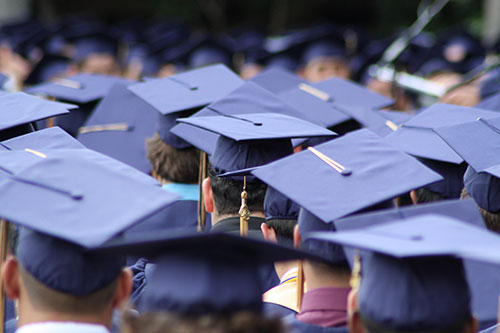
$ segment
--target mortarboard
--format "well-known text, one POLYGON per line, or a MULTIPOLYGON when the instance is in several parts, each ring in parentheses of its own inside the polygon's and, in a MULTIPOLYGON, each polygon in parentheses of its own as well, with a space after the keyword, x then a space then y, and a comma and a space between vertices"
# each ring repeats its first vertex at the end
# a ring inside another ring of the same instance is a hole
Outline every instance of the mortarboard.
POLYGON ((55 145, 52 143, 47 143, 42 134, 39 141, 35 131, 30 137, 17 137, 9 141, 15 143, 10 146, 2 143, 1 147, 8 151, 0 156, 3 166, 6 170, 14 171, 23 169, 29 166, 35 165, 40 162, 40 158, 51 157, 56 158, 68 156, 68 158, 72 157, 80 159, 85 159, 91 162, 96 163, 113 171, 121 173, 126 176, 144 184, 157 187, 160 184, 153 178, 124 163, 92 150, 80 147, 73 148, 76 140, 72 136, 70 141, 67 137, 62 137, 63 141, 59 143, 60 148, 49 148, 55 145), (31 144, 34 139, 41 142, 31 144), (30 147, 40 147, 37 149, 30 147), (10 148, 13 146, 19 148, 10 148), (43 146, 44 142, 46 146, 43 146))
POLYGON ((361 120, 369 122, 365 126, 373 132, 382 137, 386 136, 399 128, 403 124, 409 120, 413 116, 409 114, 402 111, 378 110, 363 110, 363 115, 367 114, 369 116, 366 118, 360 116, 359 123, 361 120), (372 118, 373 114, 377 117, 372 118))
POLYGON ((55 127, 48 128, 15 137, 6 141, 0 142, 0 150, 22 150, 27 148, 36 150, 43 149, 85 149, 85 146, 59 127, 55 126, 55 127))
MULTIPOLYGON (((500 111, 500 94, 496 92, 497 89, 495 89, 495 93, 482 100, 477 104, 473 107, 477 108, 489 110, 500 111)), ((497 76, 494 80, 496 84, 497 82, 498 77, 497 76)), ((486 79, 483 83, 487 81, 486 79)))
MULTIPOLYGON (((376 225, 398 221, 404 221, 408 219, 427 214, 432 214, 450 217, 485 229, 485 224, 472 198, 463 200, 447 200, 434 203, 418 205, 363 214, 358 214, 334 221, 337 231, 356 230, 376 225)), ((500 272, 500 268, 490 265, 469 260, 465 260, 464 263, 471 292, 472 300, 472 308, 482 326, 495 321, 497 316, 498 300, 498 295, 500 290, 500 286, 498 282, 498 276, 500 272)), ((352 259, 352 249, 345 249, 348 259, 352 259)))
POLYGON ((500 196, 498 177, 500 179, 500 160, 498 156, 498 143, 500 140, 499 132, 500 126, 500 118, 493 118, 489 119, 480 117, 474 121, 457 125, 438 128, 434 130, 455 152, 470 165, 464 176, 464 181, 466 190, 476 201, 479 206, 488 211, 493 212, 500 210, 499 200, 500 196))
POLYGON ((25 81, 25 84, 30 85, 46 82, 62 75, 67 74, 71 64, 71 59, 64 56, 58 55, 53 55, 49 54, 44 56, 35 66, 25 81))
POLYGON ((118 83, 113 86, 109 92, 99 103, 92 114, 88 119, 84 126, 79 129, 78 140, 83 143, 86 147, 90 148, 126 163, 145 173, 149 173, 151 166, 146 157, 145 141, 147 137, 152 137, 155 131, 158 118, 157 113, 154 108, 145 102, 127 89, 127 85, 118 83))
POLYGON ((266 191, 264 202, 264 210, 266 217, 266 221, 273 220, 296 220, 298 217, 300 207, 290 199, 274 189, 269 186, 266 191))
POLYGON ((95 102, 105 96, 115 83, 120 82, 128 84, 133 82, 123 78, 111 76, 92 74, 86 74, 82 73, 74 76, 62 79, 58 79, 52 82, 47 82, 36 85, 26 89, 25 91, 31 94, 54 97, 60 100, 73 102, 80 105, 79 110, 72 112, 68 115, 56 118, 55 123, 72 135, 76 136, 79 128, 83 125, 95 106, 95 102))
POLYGON ((312 43, 305 49, 302 55, 301 59, 301 63, 305 65, 314 60, 319 58, 326 57, 332 57, 345 58, 347 57, 347 53, 343 45, 337 43, 330 40, 320 40, 312 43))
POLYGON ((57 80, 53 82, 46 82, 30 87, 25 90, 27 93, 54 97, 60 100, 68 101, 80 104, 92 102, 104 97, 115 83, 119 82, 132 84, 132 81, 118 77, 95 74, 88 74, 82 73, 63 79, 57 80))
POLYGON ((394 104, 394 100, 371 91, 360 85, 348 80, 337 78, 333 78, 312 84, 312 86, 326 93, 334 104, 338 107, 356 106, 371 109, 379 109, 390 106, 394 104))
POLYGON ((325 222, 329 222, 342 217, 391 199, 399 195, 440 180, 441 176, 430 170, 413 158, 383 142, 378 136, 366 129, 356 131, 344 136, 254 170, 252 174, 291 199, 325 222))
POLYGON ((267 242, 220 233, 203 233, 179 234, 168 232, 145 235, 139 235, 136 239, 122 240, 118 239, 102 247, 101 251, 133 254, 155 259, 156 267, 138 306, 139 311, 166 311, 181 315, 226 314, 244 310, 261 312, 262 294, 258 276, 259 265, 276 261, 299 259, 309 256, 299 251, 267 242), (245 285, 244 291, 235 286, 245 285))
MULTIPOLYGON (((275 113, 282 114, 309 121, 315 123, 314 118, 301 111, 296 109, 274 94, 258 85, 252 82, 246 82, 238 88, 233 91, 222 98, 209 105, 192 116, 192 118, 203 116, 214 116, 221 115, 237 116, 242 114, 261 113, 275 113)), ((200 129, 190 127, 183 124, 179 124, 172 129, 171 132, 187 141, 196 147, 210 155, 212 154, 217 140, 217 135, 200 129)))
POLYGON ((497 112, 473 108, 437 103, 426 109, 406 122, 397 130, 384 138, 385 142, 389 143, 413 156, 451 163, 459 164, 464 161, 453 149, 436 134, 435 129, 443 126, 443 124, 450 126, 472 121, 480 117, 487 119, 498 117, 500 116, 497 112))
POLYGON ((160 79, 150 80, 146 82, 133 85, 129 87, 132 92, 154 108, 160 113, 157 130, 163 141, 179 149, 190 147, 188 143, 181 139, 176 135, 171 133, 170 130, 176 123, 176 119, 180 117, 190 115, 193 111, 203 107, 221 98, 242 84, 243 82, 238 76, 229 69, 223 65, 214 65, 185 72, 169 77, 160 79))
POLYGON ((278 93, 283 92, 298 86, 302 83, 307 83, 307 81, 288 71, 284 69, 276 68, 269 68, 264 70, 250 80, 252 82, 267 89, 268 90, 274 93, 278 93))
POLYGON ((20 92, 14 93, 4 94, 0 96, 0 109, 4 110, 0 114, 0 141, 8 139, 21 134, 24 134, 34 129, 31 127, 25 128, 22 126, 29 125, 36 121, 45 119, 50 117, 69 113, 68 109, 73 109, 78 107, 74 105, 46 100, 20 92))
POLYGON ((422 215, 399 222, 393 222, 377 226, 342 232, 309 234, 306 238, 318 239, 375 252, 373 256, 363 260, 361 284, 359 294, 360 311, 366 318, 388 329, 407 329, 419 331, 463 324, 460 320, 464 320, 471 315, 469 290, 460 258, 482 261, 497 264, 499 258, 494 249, 498 243, 498 236, 479 227, 464 223, 458 220, 440 215, 422 215))
POLYGON ((113 56, 117 53, 118 49, 118 41, 112 36, 107 32, 100 31, 92 34, 83 35, 73 38, 73 42, 74 52, 71 56, 78 61, 81 61, 94 54, 108 54, 113 56))
POLYGON ((10 175, 0 181, 1 196, 0 214, 2 218, 23 228, 20 235, 16 254, 21 265, 35 278, 49 288, 74 295, 87 295, 107 285, 117 277, 124 263, 120 256, 94 255, 88 253, 87 249, 97 246, 112 238, 134 224, 173 202, 177 197, 159 188, 138 181, 114 168, 105 166, 86 157, 82 153, 88 150, 77 149, 78 154, 70 155, 65 153, 55 157, 35 151, 38 161, 22 168, 7 169, 6 162, 28 153, 11 151, 0 153, 1 162, 0 167, 10 175))
POLYGON ((316 137, 326 137, 336 135, 333 132, 303 120, 278 113, 256 113, 252 114, 225 115, 205 117, 194 117, 179 119, 180 122, 201 128, 220 135, 217 141, 210 159, 214 171, 219 175, 229 172, 245 169, 262 165, 292 153, 291 138, 316 137))

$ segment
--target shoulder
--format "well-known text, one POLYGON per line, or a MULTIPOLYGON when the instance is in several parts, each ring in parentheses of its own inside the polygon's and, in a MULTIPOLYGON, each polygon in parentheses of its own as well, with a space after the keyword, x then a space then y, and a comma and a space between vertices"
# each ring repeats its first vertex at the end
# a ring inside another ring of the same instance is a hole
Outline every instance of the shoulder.
POLYGON ((495 325, 491 327, 481 331, 478 333, 493 333, 497 331, 497 330, 500 326, 498 323, 497 325, 495 325))
POLYGON ((263 302, 263 311, 267 317, 278 317, 283 318, 287 316, 292 314, 296 314, 297 313, 293 310, 287 307, 274 303, 263 302))

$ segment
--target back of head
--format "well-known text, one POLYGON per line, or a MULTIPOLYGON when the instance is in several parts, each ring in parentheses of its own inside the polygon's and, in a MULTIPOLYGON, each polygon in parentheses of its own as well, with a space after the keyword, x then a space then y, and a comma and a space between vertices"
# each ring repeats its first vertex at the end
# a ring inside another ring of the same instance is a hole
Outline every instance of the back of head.
POLYGON ((16 255, 21 267, 21 277, 28 291, 28 296, 34 305, 46 310, 51 309, 58 312, 67 313, 90 313, 101 310, 109 305, 115 290, 117 280, 125 264, 124 256, 92 254, 77 245, 36 232, 26 229, 22 229, 19 236, 16 255))

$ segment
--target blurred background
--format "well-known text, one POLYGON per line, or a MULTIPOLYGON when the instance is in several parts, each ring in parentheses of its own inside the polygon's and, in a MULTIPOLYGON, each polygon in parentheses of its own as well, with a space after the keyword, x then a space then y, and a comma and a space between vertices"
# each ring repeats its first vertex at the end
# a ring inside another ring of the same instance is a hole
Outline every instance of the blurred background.
MULTIPOLYGON (((489 69, 492 57, 500 51, 500 0, 404 0, 350 0, 169 0, 94 0, 78 1, 56 0, 0 0, 0 71, 6 78, 4 90, 14 91, 55 78, 71 76, 80 72, 96 74, 117 75, 136 80, 146 77, 160 77, 217 62, 224 63, 248 80, 264 69, 274 67, 290 71, 312 82, 320 81, 334 76, 350 79, 397 100, 396 108, 402 110, 416 109, 422 102, 421 94, 442 98, 447 88, 476 81, 467 75, 474 71, 489 69), (404 38, 405 47, 393 57, 388 57, 386 50, 397 38, 408 34, 408 28, 420 17, 426 17, 426 7, 438 3, 444 5, 414 38, 404 38), (429 80, 445 88, 436 93, 436 86, 421 84, 411 88, 398 83, 402 90, 395 89, 394 73, 405 73, 429 80), (390 73, 374 70, 373 64, 390 66, 390 73)), ((450 101, 467 106, 483 97, 477 89, 469 101, 450 101)))

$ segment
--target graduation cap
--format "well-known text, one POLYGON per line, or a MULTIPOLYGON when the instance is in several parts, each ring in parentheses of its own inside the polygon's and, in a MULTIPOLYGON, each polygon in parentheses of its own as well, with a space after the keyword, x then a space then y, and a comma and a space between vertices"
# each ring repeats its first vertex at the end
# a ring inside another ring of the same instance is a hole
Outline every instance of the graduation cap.
POLYGON ((36 64, 27 78, 24 83, 28 85, 31 85, 40 83, 45 82, 68 73, 68 71, 71 65, 71 59, 67 57, 59 55, 55 55, 47 54, 49 55, 44 55, 42 59, 36 64))
POLYGON ((174 59, 183 59, 188 68, 198 68, 215 64, 223 64, 229 67, 232 67, 233 46, 231 40, 223 36, 214 36, 203 34, 205 35, 195 36, 183 43, 175 47, 168 50, 164 58, 168 62, 174 59))
MULTIPOLYGON (((274 94, 252 82, 246 82, 235 90, 196 113, 192 117, 228 115, 236 116, 241 114, 260 113, 278 113, 306 120, 315 123, 314 118, 301 111, 296 109, 274 94)), ((182 123, 172 128, 171 132, 187 141, 196 147, 210 155, 212 154, 218 138, 216 134, 188 126, 182 123)))
POLYGON ((131 254, 155 259, 156 267, 137 307, 142 312, 166 311, 180 315, 228 314, 244 310, 261 313, 262 293, 258 275, 258 265, 284 260, 303 259, 309 255, 287 247, 283 247, 272 243, 220 233, 177 234, 168 232, 137 236, 135 240, 117 240, 103 247, 101 251, 131 254), (243 291, 236 286, 246 285, 243 291))
POLYGON ((294 220, 298 219, 298 216, 300 207, 290 199, 274 189, 270 187, 268 187, 265 194, 264 203, 264 210, 266 218, 266 221, 275 220, 294 220))
POLYGON ((43 149, 85 149, 86 147, 66 132, 59 127, 55 126, 55 127, 48 128, 15 137, 6 141, 0 142, 0 150, 22 150, 28 148, 36 150, 43 149))
POLYGON ((492 212, 498 211, 500 207, 497 203, 498 201, 498 196, 495 184, 500 174, 497 170, 500 161, 496 153, 499 149, 495 143, 499 141, 500 118, 493 118, 489 119, 480 117, 474 121, 466 123, 438 128, 434 130, 454 151, 470 165, 469 170, 464 177, 465 187, 468 192, 482 208, 492 212), (469 189, 475 194, 473 196, 469 189))
POLYGON ((83 143, 86 147, 90 148, 128 164, 145 173, 149 174, 151 166, 146 157, 145 141, 147 137, 152 137, 156 128, 158 117, 157 113, 153 107, 135 95, 128 89, 126 84, 120 83, 116 83, 105 97, 100 102, 83 127, 79 128, 78 140, 83 143))
POLYGON ((51 117, 59 115, 68 114, 70 109, 78 107, 71 104, 49 101, 20 92, 0 95, 0 109, 4 110, 0 114, 0 141, 8 139, 18 135, 24 134, 34 129, 31 123, 51 117))
POLYGON ((63 101, 69 101, 80 105, 80 109, 64 117, 60 117, 56 119, 55 124, 61 127, 69 133, 76 136, 80 127, 82 126, 92 111, 97 101, 105 96, 114 84, 120 82, 124 84, 130 84, 132 81, 118 77, 94 74, 86 74, 82 73, 67 78, 54 80, 54 81, 42 83, 25 89, 26 92, 32 94, 53 97, 63 101))
POLYGON ((497 264, 499 259, 494 249, 498 244, 498 235, 452 218, 439 215, 422 215, 399 222, 388 223, 377 226, 343 232, 310 234, 307 238, 316 239, 375 252, 368 260, 362 262, 362 274, 359 294, 360 313, 371 322, 388 329, 402 330, 407 329, 422 331, 431 329, 448 328, 454 325, 464 325, 466 318, 471 317, 470 295, 463 266, 459 258, 463 258, 497 264))
POLYGON ((236 171, 262 165, 276 159, 292 153, 292 145, 289 139, 294 138, 325 136, 330 137, 335 135, 335 133, 316 125, 297 118, 278 113, 226 114, 220 112, 218 116, 182 118, 177 121, 204 129, 214 133, 220 135, 217 141, 210 160, 215 172, 220 175, 232 171, 236 171))
POLYGON ((81 73, 67 78, 39 84, 25 89, 25 92, 32 94, 48 96, 58 98, 56 99, 82 104, 95 101, 104 97, 115 83, 119 82, 131 84, 133 81, 118 77, 96 74, 89 74, 81 73))
POLYGON ((77 149, 78 155, 61 154, 56 157, 40 152, 32 151, 38 161, 23 168, 7 169, 6 162, 15 159, 25 159, 19 153, 27 153, 11 151, 0 153, 0 168, 11 175, 0 181, 0 217, 23 228, 20 235, 16 254, 20 263, 34 278, 51 289, 77 296, 90 294, 106 286, 117 277, 125 262, 121 256, 94 255, 88 253, 87 249, 98 246, 139 221, 149 216, 174 201, 177 197, 159 188, 138 181, 118 170, 95 162, 80 153, 87 150, 77 149))
POLYGON ((342 217, 391 199, 409 191, 440 180, 441 176, 430 170, 413 158, 383 142, 380 138, 368 130, 364 129, 353 132, 339 138, 285 158, 252 171, 252 174, 291 199, 325 222, 329 222, 342 217), (294 181, 289 181, 292 176, 294 181))
MULTIPOLYGON (((436 203, 424 204, 363 214, 357 214, 353 216, 340 219, 334 222, 337 231, 358 230, 372 226, 399 221, 405 221, 408 219, 427 214, 434 214, 454 218, 478 227, 485 228, 485 224, 472 198, 463 200, 451 200, 441 201, 436 203)), ((496 322, 498 303, 498 295, 500 291, 500 287, 498 283, 498 277, 500 273, 500 268, 488 264, 465 260, 464 263, 471 292, 472 300, 472 308, 482 327, 492 322, 496 322)), ((352 249, 345 248, 347 258, 351 260, 354 256, 352 249)))
POLYGON ((329 40, 323 39, 310 44, 304 51, 301 58, 301 64, 305 65, 316 59, 326 57, 343 58, 347 58, 347 53, 344 45, 340 43, 329 40))
POLYGON ((170 130, 176 123, 176 119, 183 116, 189 115, 196 110, 205 106, 223 97, 242 84, 243 82, 237 75, 224 65, 214 65, 181 73, 173 76, 160 79, 150 80, 146 82, 133 85, 129 87, 132 92, 154 108, 160 113, 158 124, 158 132, 163 141, 177 148, 185 148, 190 146, 186 142, 170 132, 170 130))
POLYGON ((280 93, 288 90, 298 86, 302 83, 307 83, 307 81, 294 74, 293 73, 281 68, 269 68, 264 70, 257 75, 248 81, 253 82, 260 86, 265 88, 270 91, 274 93, 280 93))
POLYGON ((71 39, 74 49, 74 54, 73 52, 72 57, 79 61, 85 60, 88 57, 94 54, 107 54, 113 56, 115 56, 118 51, 119 43, 117 39, 112 36, 107 32, 100 31, 88 35, 84 35, 76 37, 71 39))
POLYGON ((330 99, 336 106, 341 107, 355 106, 370 109, 379 109, 388 107, 394 104, 394 100, 387 97, 371 91, 362 86, 351 81, 339 78, 332 78, 316 83, 312 84, 312 86, 326 93, 328 99, 330 99))
POLYGON ((28 137, 17 137, 10 141, 6 144, 2 143, 0 151, 7 150, 8 152, 0 157, 5 170, 12 172, 26 168, 40 162, 40 159, 49 156, 55 158, 68 156, 68 158, 72 157, 80 159, 84 158, 89 161, 96 163, 113 171, 121 173, 130 178, 147 185, 159 187, 160 184, 152 177, 143 173, 132 167, 103 154, 78 146, 74 148, 76 140, 70 136, 71 140, 66 137, 62 137, 63 141, 58 144, 59 148, 51 148, 57 145, 46 142, 45 133, 38 135, 35 133, 28 137), (34 140, 38 140, 38 143, 30 143, 34 140))
MULTIPOLYGON (((291 138, 300 137, 333 136, 335 133, 297 118, 275 113, 258 113, 252 114, 226 115, 206 117, 192 117, 178 120, 181 122, 213 132, 220 135, 216 143, 213 153, 210 157, 211 166, 216 175, 221 175, 226 173, 260 166, 293 153, 291 138)), ((253 177, 230 176, 225 178, 243 182, 242 203, 240 211, 242 235, 246 235, 248 218, 250 214, 246 205, 246 183, 253 181, 253 177)))
POLYGON ((458 106, 438 103, 431 106, 412 118, 401 126, 397 131, 385 137, 385 141, 406 152, 414 156, 440 161, 458 164, 462 163, 463 159, 447 144, 436 133, 436 129, 445 126, 451 126, 475 120, 479 117, 487 119, 499 117, 500 113, 474 108, 458 106))

